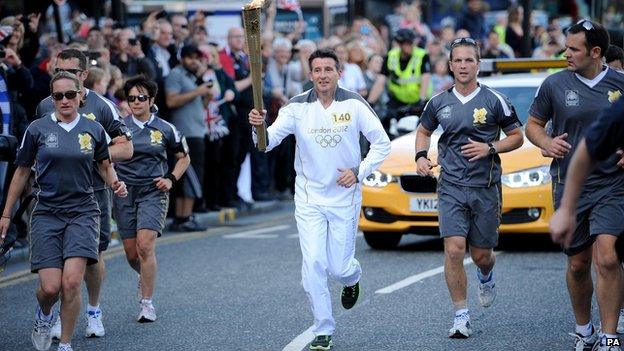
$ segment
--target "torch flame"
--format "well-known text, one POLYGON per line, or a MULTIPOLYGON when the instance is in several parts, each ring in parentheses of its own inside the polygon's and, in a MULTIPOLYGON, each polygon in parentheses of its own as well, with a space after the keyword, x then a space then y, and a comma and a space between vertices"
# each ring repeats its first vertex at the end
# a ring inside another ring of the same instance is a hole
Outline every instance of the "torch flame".
POLYGON ((264 6, 264 0, 253 0, 247 4, 244 5, 244 9, 246 10, 250 10, 254 9, 261 8, 264 6))

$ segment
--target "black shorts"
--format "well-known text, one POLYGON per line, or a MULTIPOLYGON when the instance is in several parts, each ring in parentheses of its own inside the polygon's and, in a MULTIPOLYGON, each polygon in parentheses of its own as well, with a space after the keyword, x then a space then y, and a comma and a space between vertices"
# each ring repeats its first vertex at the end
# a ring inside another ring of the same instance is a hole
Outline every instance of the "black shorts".
MULTIPOLYGON (((584 188, 579 198, 577 209, 576 227, 570 247, 563 249, 567 256, 572 256, 578 254, 593 244, 597 235, 602 234, 614 235, 619 237, 624 230, 624 187, 620 184, 616 184, 611 185, 587 187, 584 188)), ((559 207, 565 184, 553 183, 553 195, 555 210, 559 207)))

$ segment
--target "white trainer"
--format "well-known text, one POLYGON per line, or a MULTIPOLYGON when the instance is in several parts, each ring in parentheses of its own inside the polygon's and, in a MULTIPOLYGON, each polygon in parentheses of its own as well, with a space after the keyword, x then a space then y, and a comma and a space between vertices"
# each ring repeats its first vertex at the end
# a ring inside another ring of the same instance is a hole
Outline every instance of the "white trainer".
POLYGON ((464 312, 458 316, 455 316, 453 326, 449 331, 449 338, 469 338, 472 332, 470 325, 470 317, 468 312, 464 312))
POLYGON ((496 293, 495 284, 492 278, 489 282, 483 283, 479 282, 478 287, 478 298, 481 306, 486 308, 491 306, 494 302, 496 297, 496 293))
POLYGON ((599 338, 598 331, 594 328, 593 332, 591 335, 584 337, 580 334, 576 333, 570 333, 568 334, 575 338, 574 351, 592 351, 598 348, 600 343, 599 338))
POLYGON ((52 320, 47 320, 40 318, 41 313, 39 306, 35 315, 34 327, 31 336, 31 341, 36 350, 43 351, 49 350, 51 343, 51 337, 50 333, 54 320, 57 316, 53 316, 52 320))
POLYGON ((58 315, 55 322, 52 327, 50 332, 52 340, 60 340, 61 336, 61 332, 62 328, 60 315, 58 315))
POLYGON ((138 316, 137 321, 140 323, 146 323, 153 322, 157 320, 155 309, 152 303, 141 301, 140 306, 140 312, 138 316))
POLYGON ((624 309, 620 309, 619 317, 618 319, 617 328, 616 332, 619 334, 624 334, 624 309))
POLYGON ((478 292, 478 299, 482 307, 490 307, 494 303, 496 296, 496 292, 494 280, 493 276, 493 272, 490 272, 492 278, 487 282, 482 284, 479 278, 478 267, 477 270, 478 292))
POLYGON ((105 334, 105 330, 103 326, 102 319, 102 312, 99 308, 96 312, 87 312, 86 314, 87 320, 87 324, 85 334, 86 338, 97 337, 103 337, 105 334))

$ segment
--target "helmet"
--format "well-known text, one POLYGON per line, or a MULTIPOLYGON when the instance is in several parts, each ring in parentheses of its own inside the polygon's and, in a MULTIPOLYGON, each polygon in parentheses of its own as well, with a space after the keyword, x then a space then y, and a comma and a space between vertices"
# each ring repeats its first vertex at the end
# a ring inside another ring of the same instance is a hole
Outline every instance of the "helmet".
POLYGON ((404 28, 397 30, 396 34, 395 32, 394 40, 399 43, 412 43, 416 40, 416 35, 414 31, 410 29, 404 28))

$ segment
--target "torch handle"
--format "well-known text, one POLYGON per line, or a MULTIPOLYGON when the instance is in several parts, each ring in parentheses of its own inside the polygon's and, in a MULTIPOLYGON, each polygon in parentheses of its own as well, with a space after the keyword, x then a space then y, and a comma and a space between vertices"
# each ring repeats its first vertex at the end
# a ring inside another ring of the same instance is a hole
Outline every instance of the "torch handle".
MULTIPOLYGON (((260 18, 261 12, 261 8, 254 8, 252 9, 243 9, 243 18, 246 40, 249 54, 250 74, 252 81, 252 91, 254 108, 262 114, 263 107, 262 90, 262 67, 261 44, 260 18)), ((265 151, 267 146, 266 133, 266 128, 264 124, 256 127, 258 142, 257 147, 259 151, 265 151)))

